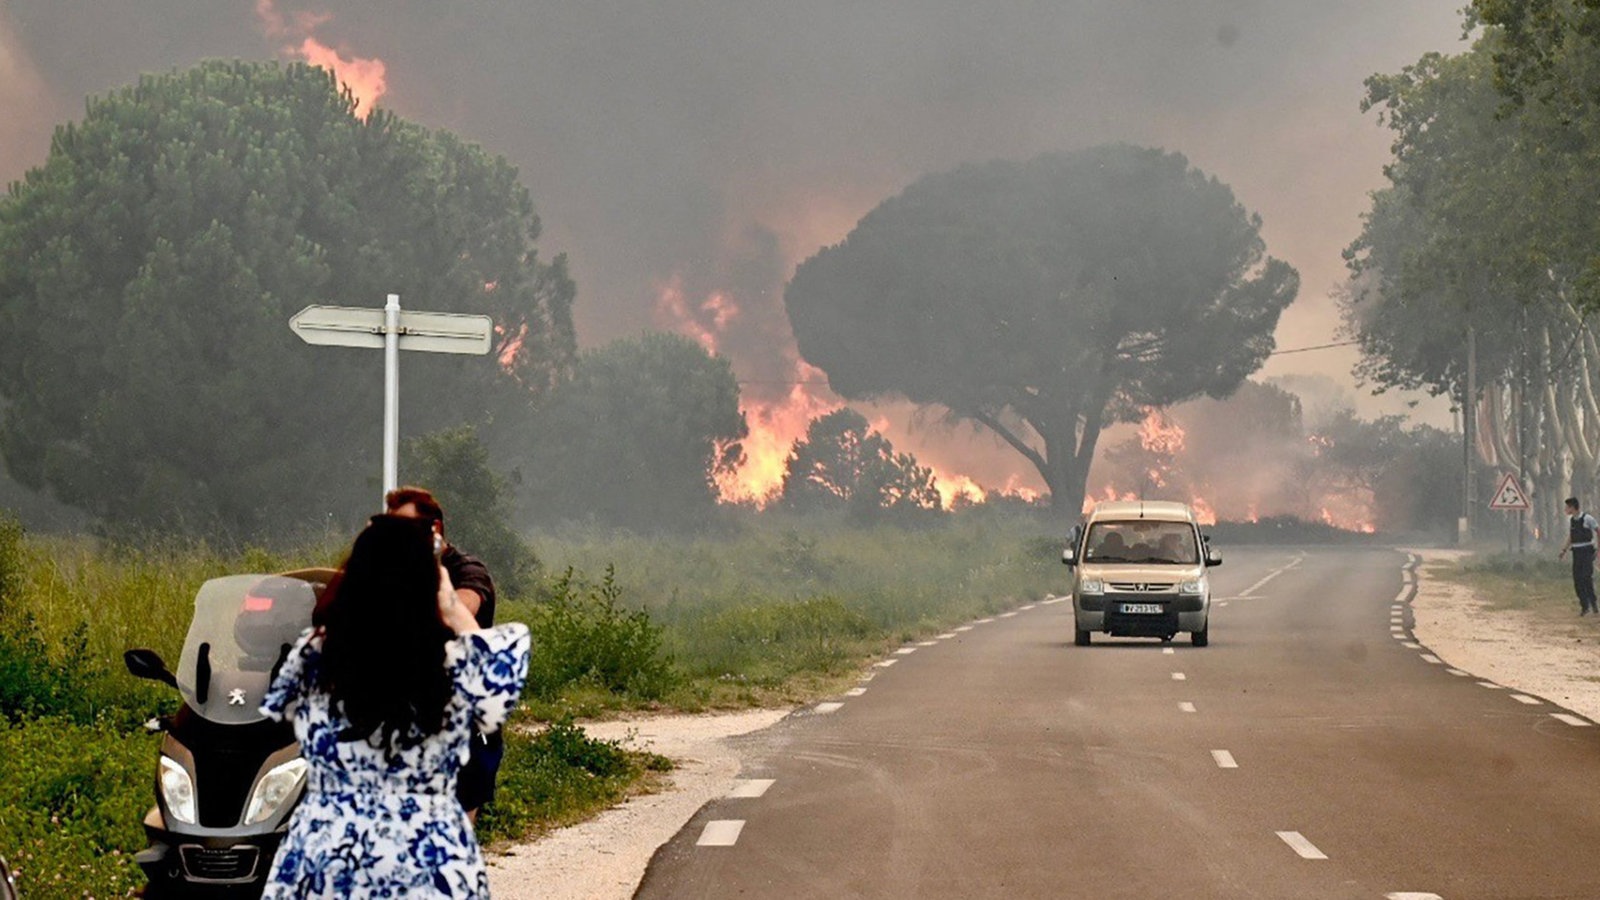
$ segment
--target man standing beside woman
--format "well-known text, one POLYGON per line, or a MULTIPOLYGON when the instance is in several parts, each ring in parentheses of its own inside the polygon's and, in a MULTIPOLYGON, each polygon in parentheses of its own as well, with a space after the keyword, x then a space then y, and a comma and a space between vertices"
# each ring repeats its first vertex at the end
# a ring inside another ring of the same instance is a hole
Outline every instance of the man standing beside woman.
POLYGON ((488 882, 483 858, 468 816, 457 796, 458 778, 478 735, 496 733, 517 701, 527 676, 530 646, 529 630, 519 622, 483 629, 444 565, 445 542, 429 517, 385 514, 373 517, 326 590, 316 622, 288 652, 261 707, 266 716, 291 722, 308 766, 304 793, 275 858, 265 898, 416 896, 487 898, 488 882))

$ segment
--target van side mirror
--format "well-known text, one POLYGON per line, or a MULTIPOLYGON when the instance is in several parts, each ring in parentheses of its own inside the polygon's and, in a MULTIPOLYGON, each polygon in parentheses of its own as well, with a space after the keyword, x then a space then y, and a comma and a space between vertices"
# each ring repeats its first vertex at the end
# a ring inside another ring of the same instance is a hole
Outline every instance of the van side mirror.
POLYGON ((1069 567, 1075 566, 1077 562, 1076 550, 1074 546, 1068 546, 1063 550, 1062 559, 1063 564, 1069 567))
POLYGON ((130 674, 139 678, 162 682, 173 688, 177 687, 176 679, 159 655, 148 649, 129 649, 124 655, 125 665, 130 674))
POLYGON ((1223 558, 1219 552, 1207 546, 1206 550, 1205 563, 1207 567, 1212 568, 1223 565, 1223 558))

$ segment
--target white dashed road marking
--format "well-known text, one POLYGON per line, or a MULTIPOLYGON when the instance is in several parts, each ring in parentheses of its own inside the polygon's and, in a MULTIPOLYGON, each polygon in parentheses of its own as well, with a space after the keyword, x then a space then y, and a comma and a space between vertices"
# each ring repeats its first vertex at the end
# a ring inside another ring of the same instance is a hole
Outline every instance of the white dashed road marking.
POLYGON ((1519 694, 1515 694, 1511 697, 1518 702, 1528 705, 1540 705, 1542 701, 1536 698, 1530 696, 1519 694))
POLYGON ((898 662, 898 659, 887 659, 874 664, 875 667, 884 668, 890 667, 898 662))
POLYGON ((707 823, 696 844, 700 846, 734 846, 745 823, 744 820, 715 820, 707 823))
POLYGON ((1195 704, 1191 702, 1181 702, 1177 705, 1181 712, 1188 713, 1192 713, 1196 712, 1195 704))
POLYGON ((937 640, 930 640, 926 641, 920 642, 916 645, 919 647, 929 647, 934 646, 938 643, 937 640))
POLYGON ((845 695, 849 697, 858 697, 864 695, 867 689, 863 687, 857 687, 845 691, 845 695))
POLYGON ((989 623, 994 621, 994 617, 985 618, 976 620, 975 624, 984 624, 989 623))
POLYGON ((1431 664, 1442 664, 1443 661, 1437 656, 1430 654, 1421 654, 1422 659, 1431 664))
POLYGON ((1392 892, 1385 895, 1386 900, 1444 900, 1439 894, 1427 892, 1392 892))
POLYGON ((1238 765, 1231 753, 1226 750, 1212 750, 1211 754, 1216 763, 1219 768, 1228 769, 1237 769, 1238 765))
POLYGON ((1171 676, 1172 680, 1179 681, 1183 681, 1187 679, 1185 673, 1179 672, 1174 672, 1171 676))
POLYGON ((743 779, 735 782, 734 788, 728 793, 727 798, 761 798, 771 786, 775 783, 775 779, 743 779))
POLYGON ((950 639, 956 637, 955 632, 947 632, 937 636, 937 640, 945 640, 950 639))
POLYGON ((845 705, 841 702, 832 701, 820 703, 816 706, 814 711, 818 714, 829 714, 837 711, 845 705))
POLYGON ((1470 673, 1456 668, 1450 668, 1446 670, 1450 675, 1461 677, 1470 677, 1470 673))
POLYGON ((1023 606, 1019 607, 1019 611, 1025 611, 1030 610, 1035 608, 1035 604, 1028 604, 1023 606))
POLYGON ((1576 727, 1589 727, 1591 723, 1577 716, 1565 713, 1551 713, 1552 717, 1569 725, 1576 727))
POLYGON ((894 654, 898 656, 904 656, 916 652, 916 647, 902 647, 894 651, 894 654))
POLYGON ((957 627, 953 630, 958 633, 963 633, 972 630, 973 626, 969 625, 965 625, 957 627))
POLYGON ((999 615, 999 618, 1009 618, 1017 615, 1017 611, 1009 611, 999 615))
POLYGON ((1501 690, 1505 687, 1494 683, 1486 681, 1478 682, 1479 686, 1489 689, 1496 690, 1501 690))
POLYGON ((1314 860, 1324 860, 1329 858, 1300 833, 1293 831, 1280 831, 1275 833, 1281 839, 1302 858, 1314 860))
POLYGON ((1419 650, 1421 649, 1421 645, 1417 643, 1408 641, 1402 644, 1402 646, 1408 649, 1419 650))
POLYGON ((1170 647, 1165 647, 1161 652, 1165 655, 1171 655, 1175 653, 1175 649, 1170 647))
POLYGON ((1238 595, 1237 599, 1248 599, 1256 591, 1286 571, 1299 565, 1304 556, 1302 556, 1281 567, 1270 572, 1257 582, 1238 595))

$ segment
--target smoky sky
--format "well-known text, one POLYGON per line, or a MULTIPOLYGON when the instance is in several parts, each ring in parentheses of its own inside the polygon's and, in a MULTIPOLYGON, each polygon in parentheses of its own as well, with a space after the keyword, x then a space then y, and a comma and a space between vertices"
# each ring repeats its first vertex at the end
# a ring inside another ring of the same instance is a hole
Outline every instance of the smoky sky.
MULTIPOLYGON (((452 129, 517 163, 544 220, 541 254, 566 251, 579 284, 578 337, 585 346, 664 325, 659 296, 675 284, 692 305, 720 290, 738 303, 724 346, 746 380, 780 379, 792 373, 780 292, 795 263, 843 237, 862 214, 921 175, 971 161, 1018 158, 1116 140, 1162 146, 1233 186, 1242 204, 1263 216, 1269 252, 1294 264, 1304 277, 1301 299, 1282 320, 1280 348, 1329 342, 1338 321, 1329 292, 1345 275, 1338 252, 1356 235, 1368 192, 1380 186, 1390 137, 1357 108, 1367 74, 1396 70, 1430 50, 1460 50, 1459 0, 1056 0, 1052 2, 681 0, 611 2, 279 0, 282 11, 330 14, 317 35, 345 53, 384 60, 389 90, 379 104, 427 125, 452 129)), ((0 0, 0 76, 27 89, 0 87, 8 134, 0 140, 0 177, 14 178, 44 158, 50 124, 81 116, 83 97, 208 57, 270 58, 282 48, 264 32, 252 0, 149 0, 134 5, 72 0, 0 0)), ((1264 373, 1318 372, 1348 381, 1353 351, 1275 357, 1264 373)))

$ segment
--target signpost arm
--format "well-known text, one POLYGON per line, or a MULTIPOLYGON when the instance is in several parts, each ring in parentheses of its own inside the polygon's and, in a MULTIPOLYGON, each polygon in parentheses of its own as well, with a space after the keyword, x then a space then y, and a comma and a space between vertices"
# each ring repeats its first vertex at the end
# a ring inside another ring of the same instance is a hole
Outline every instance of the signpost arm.
POLYGON ((385 387, 384 408, 383 489, 385 496, 398 485, 398 425, 399 403, 398 349, 400 308, 399 295, 388 293, 384 310, 385 387))

